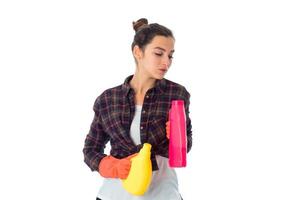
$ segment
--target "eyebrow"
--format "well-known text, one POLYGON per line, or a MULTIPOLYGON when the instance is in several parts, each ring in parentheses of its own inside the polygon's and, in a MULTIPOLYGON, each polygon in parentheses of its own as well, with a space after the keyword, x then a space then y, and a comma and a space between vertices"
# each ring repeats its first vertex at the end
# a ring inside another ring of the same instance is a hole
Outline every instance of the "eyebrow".
MULTIPOLYGON (((159 47, 155 47, 155 49, 160 49, 158 50, 167 51, 163 48, 159 47)), ((175 51, 176 50, 171 50, 171 53, 174 53, 175 51)))

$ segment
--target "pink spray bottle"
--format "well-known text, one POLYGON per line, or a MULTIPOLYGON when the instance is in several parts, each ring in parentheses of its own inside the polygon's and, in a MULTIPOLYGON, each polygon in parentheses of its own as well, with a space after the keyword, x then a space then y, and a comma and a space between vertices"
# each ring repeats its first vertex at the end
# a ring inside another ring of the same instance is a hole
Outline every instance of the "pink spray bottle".
POLYGON ((171 108, 169 112, 170 129, 169 144, 169 166, 172 167, 184 167, 186 166, 187 144, 186 121, 186 116, 185 112, 184 101, 182 100, 172 100, 171 108))

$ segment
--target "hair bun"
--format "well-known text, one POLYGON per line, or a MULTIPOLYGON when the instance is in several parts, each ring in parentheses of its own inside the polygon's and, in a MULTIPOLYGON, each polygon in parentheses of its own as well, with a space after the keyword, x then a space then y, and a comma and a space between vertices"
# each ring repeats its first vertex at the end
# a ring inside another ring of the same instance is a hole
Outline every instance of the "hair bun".
POLYGON ((141 29, 143 28, 141 27, 148 25, 148 20, 145 18, 141 18, 135 22, 133 22, 133 28, 135 31, 136 32, 141 29))

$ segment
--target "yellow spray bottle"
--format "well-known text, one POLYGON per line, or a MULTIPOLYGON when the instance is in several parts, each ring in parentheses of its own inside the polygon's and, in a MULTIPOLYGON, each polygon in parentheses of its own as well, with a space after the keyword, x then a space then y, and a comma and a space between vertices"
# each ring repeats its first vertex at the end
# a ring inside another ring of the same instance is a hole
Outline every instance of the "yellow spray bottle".
POLYGON ((151 182, 152 174, 152 166, 150 157, 151 155, 151 144, 145 143, 144 143, 142 148, 138 154, 138 155, 132 158, 131 159, 131 168, 130 170, 127 178, 122 180, 122 184, 125 189, 130 193, 134 195, 143 195, 147 190, 151 182))

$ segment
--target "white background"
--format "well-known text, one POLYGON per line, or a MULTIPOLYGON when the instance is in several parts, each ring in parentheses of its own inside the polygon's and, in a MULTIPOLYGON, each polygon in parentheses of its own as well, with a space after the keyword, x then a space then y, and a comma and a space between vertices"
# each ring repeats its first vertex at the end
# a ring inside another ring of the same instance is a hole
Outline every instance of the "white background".
POLYGON ((176 1, 69 1, 63 0, 41 1, 4 1, 0 3, 0 158, 0 200, 17 199, 95 199, 102 180, 97 173, 92 171, 84 164, 82 150, 93 116, 92 106, 97 96, 105 89, 121 84, 127 76, 134 72, 135 67, 130 47, 134 34, 131 22, 145 16, 151 23, 156 22, 166 26, 173 30, 176 40, 173 64, 165 77, 185 86, 191 94, 190 115, 193 127, 193 146, 188 158, 188 167, 178 170, 180 192, 185 200, 220 200, 224 199, 237 200, 264 200, 269 199, 300 200, 300 147, 299 143, 300 125, 300 75, 299 71, 300 63, 300 8, 297 1, 256 0, 248 1, 176 1))

